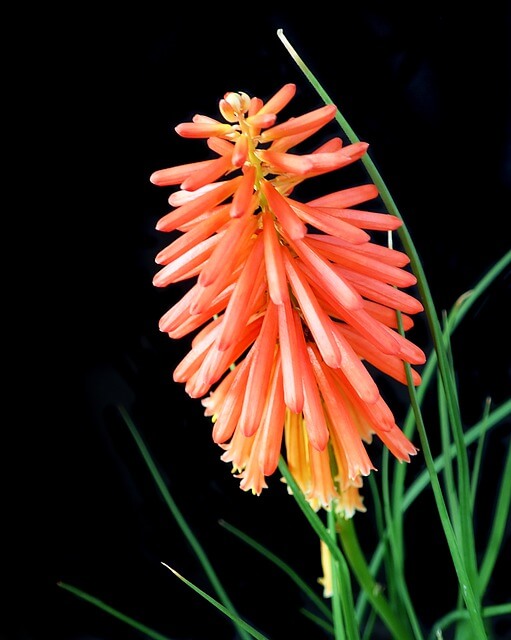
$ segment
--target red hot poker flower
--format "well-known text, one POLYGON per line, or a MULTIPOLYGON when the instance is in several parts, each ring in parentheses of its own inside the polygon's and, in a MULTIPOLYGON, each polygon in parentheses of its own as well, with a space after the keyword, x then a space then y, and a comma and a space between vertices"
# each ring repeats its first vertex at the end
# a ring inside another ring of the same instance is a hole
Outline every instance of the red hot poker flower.
MULTIPOLYGON (((162 288, 179 281, 195 280, 187 293, 163 315, 158 326, 173 339, 194 333, 190 351, 174 370, 174 380, 183 383, 189 396, 201 399, 207 416, 213 417, 213 440, 223 449, 222 460, 230 462, 243 490, 259 494, 267 487, 266 478, 275 472, 283 449, 291 472, 313 508, 333 509, 347 517, 365 509, 359 493, 363 480, 374 468, 366 448, 375 434, 399 460, 408 461, 417 451, 398 426, 371 375, 366 362, 406 385, 405 364, 420 365, 426 361, 422 351, 397 331, 396 311, 400 311, 405 331, 414 325, 411 316, 424 310, 420 302, 402 289, 415 285, 417 279, 405 269, 409 262, 405 253, 373 243, 370 232, 394 232, 402 223, 394 216, 360 209, 360 205, 379 196, 375 185, 368 184, 337 191, 304 203, 290 196, 300 182, 354 163, 366 153, 368 145, 362 142, 345 146, 337 136, 306 155, 289 151, 333 120, 337 108, 331 104, 276 124, 278 115, 295 95, 296 85, 286 84, 267 103, 243 93, 227 92, 218 104, 225 123, 200 114, 175 128, 181 137, 204 138, 214 158, 155 171, 149 180, 158 186, 180 186, 168 199, 172 209, 158 221, 157 228, 164 232, 177 231, 181 234, 155 256, 161 268, 154 277, 154 285, 162 288)), ((420 385, 420 374, 412 368, 413 384, 420 385)))

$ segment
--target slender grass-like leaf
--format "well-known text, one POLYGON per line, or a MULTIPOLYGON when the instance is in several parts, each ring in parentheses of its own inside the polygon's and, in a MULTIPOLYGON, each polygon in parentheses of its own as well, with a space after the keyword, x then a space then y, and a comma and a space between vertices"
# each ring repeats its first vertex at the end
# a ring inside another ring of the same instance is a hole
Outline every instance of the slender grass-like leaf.
MULTIPOLYGON (((446 500, 453 528, 457 536, 461 536, 460 513, 460 508, 458 496, 458 489, 456 485, 454 468, 452 463, 458 459, 457 453, 452 459, 446 453, 449 449, 452 443, 451 434, 451 428, 444 390, 441 378, 437 376, 437 400, 440 431, 441 445, 445 462, 442 475, 445 492, 446 500)), ((445 334, 446 350, 450 350, 450 337, 447 331, 445 334)))
MULTIPOLYGON (((132 419, 124 407, 120 406, 119 411, 130 431, 148 468, 151 475, 166 504, 193 550, 203 568, 206 575, 210 581, 214 590, 223 604, 231 613, 230 618, 235 622, 240 619, 228 595, 222 585, 210 561, 196 537, 189 526, 171 495, 150 453, 132 419)), ((244 631, 243 624, 238 630, 243 639, 249 640, 244 631)))
POLYGON ((481 604, 474 590, 461 548, 452 526, 434 465, 434 461, 431 452, 420 412, 416 406, 416 397, 412 388, 411 393, 411 401, 415 408, 418 432, 420 437, 423 453, 438 511, 455 570, 467 609, 469 611, 474 634, 474 640, 486 640, 486 632, 481 613, 481 604))
POLYGON ((474 511, 478 484, 480 478, 483 456, 484 447, 487 430, 487 418, 489 414, 491 405, 491 399, 487 397, 482 422, 483 428, 479 437, 478 440, 472 468, 471 481, 471 501, 472 509, 474 511))
POLYGON ((386 518, 388 538, 388 546, 393 563, 391 576, 394 595, 394 605, 397 612, 408 620, 414 636, 418 640, 422 640, 422 634, 416 613, 409 593, 405 575, 405 565, 404 554, 405 546, 402 534, 402 517, 399 513, 396 518, 391 509, 389 470, 389 454, 385 448, 382 458, 382 485, 384 510, 386 518))
POLYGON ((311 600, 311 601, 327 619, 331 623, 331 609, 325 605, 323 599, 318 596, 306 581, 301 578, 290 566, 265 547, 243 532, 221 519, 219 523, 221 526, 257 551, 289 576, 292 581, 297 585, 305 596, 311 600))
POLYGON ((484 593, 487 587, 500 551, 505 532, 509 522, 509 517, 511 501, 511 443, 510 443, 504 468, 501 477, 501 485, 495 510, 495 513, 485 553, 482 561, 479 575, 480 587, 482 593, 484 593))
MULTIPOLYGON (((497 261, 479 281, 474 288, 458 298, 450 312, 447 319, 446 333, 452 335, 475 303, 511 263, 511 250, 497 261)), ((395 467, 393 491, 393 510, 396 515, 404 505, 409 506, 409 500, 413 501, 414 496, 413 492, 408 491, 406 496, 403 495, 404 481, 407 471, 407 465, 397 465, 395 467)), ((437 357, 434 349, 429 355, 426 363, 421 374, 422 378, 421 384, 417 391, 417 400, 420 406, 424 399, 431 383, 437 372, 437 357)), ((416 426, 414 411, 410 408, 404 421, 403 431, 411 440, 416 426)), ((501 418, 497 418, 495 422, 499 422, 501 418)))
POLYGON ((389 468, 389 457, 388 450, 384 449, 382 453, 381 474, 381 478, 382 500, 385 526, 384 530, 387 537, 387 547, 388 551, 385 555, 385 573, 387 580, 387 586, 389 594, 389 599, 401 616, 404 615, 401 599, 399 595, 399 583, 404 579, 404 560, 403 556, 404 548, 401 537, 401 531, 394 519, 391 512, 389 468))
MULTIPOLYGON (((467 447, 478 439, 483 430, 489 431, 489 430, 499 426, 505 419, 511 416, 511 399, 503 405, 497 408, 484 420, 484 425, 481 421, 475 425, 465 433, 464 441, 467 447)), ((408 510, 418 497, 430 484, 429 472, 425 469, 412 483, 404 495, 402 503, 402 509, 403 513, 408 510)), ((376 575, 384 558, 386 550, 386 534, 381 537, 377 546, 371 559, 370 566, 371 575, 376 575)), ((434 465, 437 473, 441 472, 445 463, 445 457, 442 453, 434 461, 434 465)), ((448 451, 449 458, 455 456, 456 452, 455 446, 453 444, 448 451)), ((507 481, 511 482, 511 472, 503 478, 507 481)), ((505 507, 510 506, 504 503, 504 513, 505 507)))
MULTIPOLYGON (((490 414, 467 431, 464 435, 464 444, 468 447, 480 437, 482 433, 487 432, 494 428, 499 426, 502 422, 511 416, 511 398, 506 403, 492 411, 490 414)), ((408 510, 413 503, 426 487, 429 486, 429 476, 426 469, 412 482, 406 491, 403 498, 402 507, 403 511, 408 510)), ((456 454, 456 449, 454 443, 445 454, 442 454, 435 458, 434 465, 437 473, 441 471, 445 464, 446 458, 453 458, 456 454)))
MULTIPOLYGON (((456 449, 456 480, 448 474, 445 494, 450 508, 450 519, 461 553, 465 570, 469 580, 475 601, 479 609, 482 603, 478 587, 477 561, 471 495, 470 471, 467 450, 463 438, 463 429, 450 342, 450 332, 444 331, 441 336, 436 348, 440 350, 439 359, 439 368, 441 374, 438 379, 438 402, 443 448, 444 452, 449 449, 451 432, 456 449)), ((460 594, 464 597, 465 585, 460 583, 460 594)), ((445 470, 449 470, 451 465, 447 465, 445 470)))
POLYGON ((151 628, 126 615, 95 597, 80 589, 68 583, 60 581, 57 585, 109 614, 142 633, 153 640, 171 640, 171 638, 151 629, 151 628))
POLYGON ((328 633, 333 636, 334 634, 334 629, 332 625, 313 613, 306 609, 301 608, 299 611, 307 618, 319 627, 328 633))
MULTIPOLYGON (((377 584, 377 577, 380 567, 382 561, 384 565, 385 582, 388 582, 387 576, 392 572, 392 565, 388 545, 388 533, 384 521, 382 501, 375 474, 371 473, 368 478, 370 488, 373 501, 373 510, 375 519, 379 542, 377 547, 380 551, 379 558, 380 562, 369 567, 372 578, 377 584)), ((362 623, 368 603, 367 595, 364 589, 361 589, 357 599, 356 607, 358 620, 362 623)))
POLYGON ((184 583, 215 607, 221 612, 235 623, 237 627, 241 627, 257 640, 269 640, 267 637, 252 627, 242 619, 234 615, 231 610, 223 605, 184 577, 168 565, 162 562, 162 564, 184 583))
POLYGON ((363 631, 363 635, 362 640, 371 640, 373 637, 373 632, 375 623, 377 617, 375 611, 371 609, 368 619, 363 631))
MULTIPOLYGON (((445 615, 432 626, 432 630, 428 637, 428 640, 435 640, 439 637, 438 633, 445 630, 454 623, 468 620, 469 615, 466 610, 455 610, 445 615)), ((507 615, 511 614, 511 603, 506 603, 506 604, 483 607, 482 612, 484 618, 487 619, 497 617, 503 615, 507 615)))

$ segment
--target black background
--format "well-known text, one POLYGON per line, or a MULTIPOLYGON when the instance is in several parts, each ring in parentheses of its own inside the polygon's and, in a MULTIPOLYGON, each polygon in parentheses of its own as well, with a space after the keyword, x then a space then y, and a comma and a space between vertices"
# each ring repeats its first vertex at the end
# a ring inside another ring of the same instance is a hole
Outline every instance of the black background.
MULTIPOLYGON (((211 440, 211 425, 200 405, 172 381, 172 371, 188 349, 187 338, 175 343, 157 330, 158 318, 184 293, 186 284, 159 291, 151 285, 155 255, 169 240, 153 228, 166 211, 169 192, 148 183, 153 170, 206 158, 204 142, 179 139, 173 127, 199 113, 217 117, 218 100, 227 90, 241 91, 267 99, 288 81, 299 87, 285 114, 297 115, 323 104, 276 36, 281 27, 361 139, 365 141, 404 218, 418 250, 438 311, 450 308, 509 248, 511 131, 509 17, 504 3, 459 11, 443 3, 401 5, 371 2, 341 6, 334 11, 317 6, 276 10, 265 6, 222 5, 204 8, 138 3, 113 14, 89 5, 31 13, 30 26, 19 31, 18 48, 29 53, 20 81, 26 94, 21 152, 26 156, 18 195, 24 211, 17 231, 24 239, 23 336, 17 344, 16 409, 7 429, 14 439, 5 450, 6 484, 5 593, 2 637, 14 640, 135 640, 140 634, 57 586, 62 580, 88 592, 172 639, 235 638, 227 619, 181 583, 161 563, 166 562, 205 590, 210 590, 197 561, 162 500, 116 407, 127 408, 153 455, 176 502, 211 559, 239 611, 273 640, 296 637, 327 638, 298 611, 306 602, 289 579, 217 524, 221 518, 241 529, 287 561, 312 585, 320 574, 318 542, 275 474, 260 498, 242 492, 211 440)), ((498 406, 509 397, 509 277, 502 276, 477 303, 452 340, 466 425, 479 420, 487 396, 498 406)), ((456 586, 431 496, 423 495, 407 524, 409 586, 425 629, 454 605, 456 586)), ((509 435, 509 424, 498 427, 488 441, 476 520, 482 548, 487 535, 509 435)), ((509 553, 496 569, 487 604, 509 602, 509 553)), ((368 513, 354 516, 362 540, 370 549, 375 540, 369 487, 363 490, 368 513)), ((406 391, 382 380, 387 399, 399 420, 406 410, 406 391)), ((423 317, 410 335, 427 353, 431 347, 423 317)), ((434 401, 425 410, 434 447, 437 443, 434 401)), ((495 626, 502 639, 511 628, 508 620, 495 626)), ((413 476, 425 467, 420 454, 412 463, 413 476)))

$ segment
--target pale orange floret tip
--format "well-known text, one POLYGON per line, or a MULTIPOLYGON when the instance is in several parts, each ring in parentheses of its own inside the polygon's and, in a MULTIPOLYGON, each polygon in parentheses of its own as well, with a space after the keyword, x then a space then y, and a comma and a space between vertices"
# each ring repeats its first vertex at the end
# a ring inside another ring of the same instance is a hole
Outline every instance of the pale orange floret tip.
POLYGON ((365 509, 360 492, 364 478, 376 470, 368 452, 374 435, 397 459, 408 462, 418 450, 399 428, 371 373, 371 367, 406 385, 408 366, 414 386, 421 383, 420 373, 413 368, 426 362, 424 352, 399 332, 398 313, 405 331, 413 326, 412 316, 423 311, 422 305, 409 289, 417 284, 406 254, 380 242, 402 224, 391 214, 372 211, 367 203, 380 195, 374 183, 356 185, 304 201, 297 192, 303 183, 357 162, 369 151, 366 141, 345 145, 337 134, 314 147, 314 135, 335 120, 337 106, 328 103, 302 115, 282 116, 298 89, 288 82, 266 101, 242 91, 224 93, 218 104, 220 119, 200 114, 174 128, 183 138, 204 138, 208 154, 205 159, 153 171, 149 179, 154 185, 177 188, 168 198, 171 209, 156 222, 158 231, 174 234, 171 243, 159 250, 155 259, 160 268, 154 275, 153 284, 161 289, 177 282, 191 282, 189 289, 160 319, 159 328, 173 339, 194 335, 189 352, 175 368, 173 377, 191 397, 199 399, 213 424, 212 439, 222 449, 221 460, 230 463, 242 490, 258 495, 268 486, 267 478, 276 472, 282 452, 296 482, 314 509, 332 509, 348 518, 365 509))

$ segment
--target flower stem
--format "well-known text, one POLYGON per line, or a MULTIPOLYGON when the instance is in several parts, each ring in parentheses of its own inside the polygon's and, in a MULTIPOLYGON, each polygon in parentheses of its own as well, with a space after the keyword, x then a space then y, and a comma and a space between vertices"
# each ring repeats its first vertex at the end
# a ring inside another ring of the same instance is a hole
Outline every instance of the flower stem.
POLYGON ((399 620, 398 626, 393 628, 394 638, 410 639, 414 637, 411 631, 405 628, 403 621, 396 614, 391 608, 385 599, 382 592, 382 587, 374 579, 370 571, 359 543, 355 528, 352 519, 346 519, 338 516, 337 522, 339 537, 345 556, 361 587, 366 594, 374 609, 378 611, 381 616, 385 615, 386 619, 395 621, 399 620))
MULTIPOLYGON (((396 613, 392 609, 378 586, 374 581, 368 569, 364 557, 356 539, 348 534, 348 542, 345 546, 345 551, 348 563, 354 572, 360 584, 366 591, 367 597, 372 606, 392 634, 393 640, 410 640, 411 636, 396 613)), ((332 538, 319 517, 312 509, 288 468, 282 456, 279 460, 279 469, 286 481, 298 505, 316 533, 327 545, 333 557, 342 568, 346 563, 343 553, 332 538)), ((346 542, 343 537, 342 542, 346 542)))

